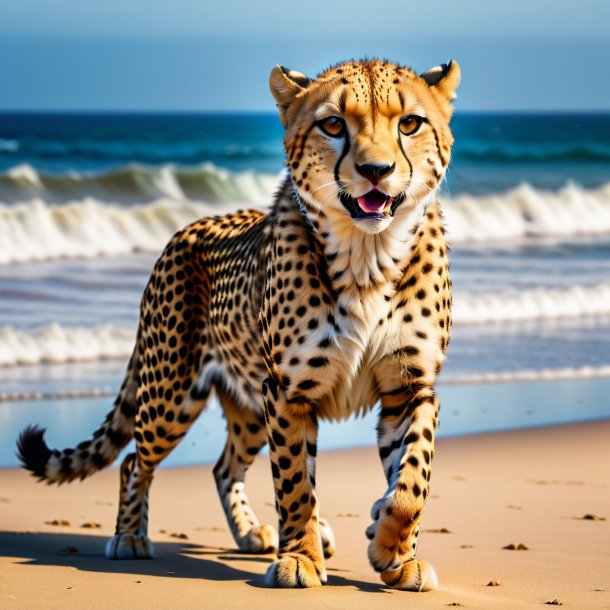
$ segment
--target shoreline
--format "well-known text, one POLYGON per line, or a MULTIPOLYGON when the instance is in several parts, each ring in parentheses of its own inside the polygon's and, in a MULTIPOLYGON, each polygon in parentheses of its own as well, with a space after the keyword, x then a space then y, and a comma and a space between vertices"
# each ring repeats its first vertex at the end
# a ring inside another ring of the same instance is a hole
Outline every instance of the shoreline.
MULTIPOLYGON (((158 551, 156 561, 109 561, 102 558, 105 539, 113 533, 118 485, 116 466, 85 481, 56 489, 37 484, 25 472, 15 469, 0 469, 0 568, 4 578, 0 590, 1 608, 50 607, 236 607, 247 598, 250 607, 297 607, 370 608, 389 603, 407 604, 415 608, 435 608, 447 605, 502 608, 535 607, 558 598, 566 607, 598 608, 610 606, 610 559, 603 541, 610 538, 610 445, 610 419, 596 422, 445 438, 438 440, 428 505, 424 513, 418 555, 431 561, 440 577, 440 591, 420 594, 388 590, 367 563, 365 534, 370 506, 385 490, 381 468, 374 447, 321 452, 318 462, 318 487, 322 515, 330 520, 337 538, 337 554, 328 561, 329 585, 306 591, 262 589, 260 579, 272 557, 236 553, 214 487, 210 465, 159 469, 151 491, 151 537, 158 551), (528 546, 528 551, 503 550, 509 544, 528 546), (582 519, 585 515, 597 516, 605 520, 582 519), (50 525, 66 519, 71 525, 50 525), (500 586, 486 586, 496 580, 500 586)), ((256 459, 247 481, 247 492, 261 521, 275 523, 271 479, 266 455, 256 459)))
MULTIPOLYGON (((561 381, 583 381, 602 378, 610 379, 610 365, 589 366, 585 365, 581 367, 549 368, 537 370, 530 370, 482 373, 478 374, 451 375, 447 378, 442 377, 437 380, 435 385, 441 387, 484 385, 493 384, 516 384, 532 382, 561 381)), ((0 403, 7 402, 22 402, 64 400, 74 400, 91 398, 116 397, 117 389, 106 387, 102 388, 80 388, 61 390, 22 392, 0 392, 0 403)), ((9 365, 5 367, 0 364, 0 370, 24 367, 40 368, 56 366, 62 366, 85 363, 90 364, 95 364, 96 360, 61 363, 46 362, 27 364, 9 365)), ((124 358, 116 358, 116 362, 124 363, 124 358)))
MULTIPOLYGON (((442 405, 438 438, 450 438, 503 430, 507 431, 599 420, 610 418, 610 405, 607 400, 610 390, 610 376, 575 380, 550 380, 487 384, 445 385, 439 384, 437 391, 442 405)), ((0 465, 7 467, 18 465, 15 455, 15 441, 21 430, 32 423, 47 429, 46 439, 51 448, 72 447, 90 436, 104 418, 110 407, 110 400, 106 397, 89 398, 42 401, 0 402, 0 419, 3 423, 0 433, 0 465)), ((222 410, 216 400, 210 400, 209 405, 198 418, 185 438, 163 462, 161 469, 187 465, 202 465, 215 463, 224 445, 226 424, 222 410)), ((373 409, 366 414, 339 422, 320 421, 318 451, 375 446, 376 440, 377 408, 373 409)), ((121 455, 134 449, 127 447, 121 455)))

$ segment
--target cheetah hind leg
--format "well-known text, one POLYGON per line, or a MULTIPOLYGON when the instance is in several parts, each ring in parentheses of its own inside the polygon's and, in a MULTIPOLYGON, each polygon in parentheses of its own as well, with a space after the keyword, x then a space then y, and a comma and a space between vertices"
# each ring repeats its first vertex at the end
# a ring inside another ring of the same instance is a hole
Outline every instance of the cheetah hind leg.
POLYGON ((105 556, 109 559, 148 559, 154 557, 154 548, 147 534, 148 491, 152 478, 150 474, 142 472, 138 465, 135 453, 130 453, 124 460, 120 468, 120 506, 115 535, 106 543, 105 556))
POLYGON ((228 436, 224 450, 214 469, 214 474, 220 499, 231 531, 238 547, 242 552, 262 554, 277 552, 279 544, 277 531, 270 525, 260 524, 250 505, 245 492, 245 475, 255 457, 267 442, 267 435, 263 416, 256 413, 253 409, 241 408, 229 394, 217 387, 217 394, 227 421, 228 436))

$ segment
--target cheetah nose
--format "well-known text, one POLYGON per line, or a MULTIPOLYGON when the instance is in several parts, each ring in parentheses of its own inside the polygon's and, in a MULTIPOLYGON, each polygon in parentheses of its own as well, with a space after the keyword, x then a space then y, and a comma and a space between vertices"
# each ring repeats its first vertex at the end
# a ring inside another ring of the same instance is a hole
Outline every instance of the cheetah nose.
POLYGON ((373 185, 377 185, 380 180, 389 175, 395 170, 395 162, 391 165, 381 164, 374 164, 370 163, 360 165, 356 163, 356 169, 358 173, 370 181, 373 185))

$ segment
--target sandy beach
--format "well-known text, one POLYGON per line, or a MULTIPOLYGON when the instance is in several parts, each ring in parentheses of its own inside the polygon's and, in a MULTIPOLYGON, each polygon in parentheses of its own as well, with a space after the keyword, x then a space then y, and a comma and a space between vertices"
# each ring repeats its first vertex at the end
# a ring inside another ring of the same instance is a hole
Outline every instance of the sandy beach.
MULTIPOLYGON (((273 558, 269 556, 248 556, 236 552, 218 502, 209 466, 160 469, 152 489, 150 531, 158 556, 152 561, 109 561, 103 558, 104 541, 113 533, 118 482, 115 468, 85 481, 58 489, 36 484, 25 472, 11 469, 0 470, 0 607, 5 608, 204 608, 263 607, 372 608, 391 605, 418 608, 457 606, 473 608, 539 607, 554 600, 569 608, 609 608, 610 601, 610 420, 600 422, 445 439, 438 442, 430 497, 422 526, 419 554, 433 563, 440 578, 440 591, 418 594, 387 590, 367 563, 365 530, 371 503, 384 491, 383 478, 374 447, 322 453, 319 458, 319 494, 323 515, 331 521, 337 538, 337 554, 328 561, 329 585, 313 590, 274 590, 262 588, 260 578, 273 558)), ((249 476, 249 495, 261 520, 275 524, 269 468, 265 456, 258 458, 249 476)))

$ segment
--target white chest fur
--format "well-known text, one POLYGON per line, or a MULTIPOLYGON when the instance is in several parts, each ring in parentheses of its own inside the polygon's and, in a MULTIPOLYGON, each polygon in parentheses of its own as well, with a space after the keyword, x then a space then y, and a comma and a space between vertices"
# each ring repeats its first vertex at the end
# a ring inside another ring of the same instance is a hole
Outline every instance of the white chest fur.
POLYGON ((338 359, 343 360, 342 370, 329 394, 321 403, 318 410, 320 417, 331 419, 345 419, 355 412, 363 412, 371 409, 377 399, 376 382, 372 373, 372 365, 397 343, 404 332, 402 317, 391 315, 396 299, 396 284, 401 278, 415 238, 414 230, 420 223, 427 201, 423 201, 415 209, 405 210, 383 233, 371 235, 354 229, 352 219, 343 231, 337 229, 337 220, 333 222, 335 230, 328 239, 325 248, 331 259, 329 266, 330 274, 339 290, 339 295, 334 314, 338 326, 332 330, 338 359))

